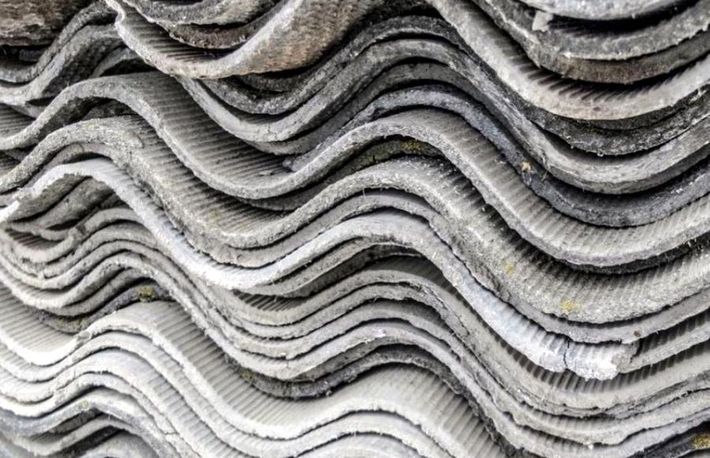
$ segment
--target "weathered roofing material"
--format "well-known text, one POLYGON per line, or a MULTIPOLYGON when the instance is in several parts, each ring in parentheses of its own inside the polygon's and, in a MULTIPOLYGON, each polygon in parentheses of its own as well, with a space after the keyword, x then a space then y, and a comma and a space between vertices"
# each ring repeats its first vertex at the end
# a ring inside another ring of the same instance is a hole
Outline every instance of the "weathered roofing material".
POLYGON ((710 0, 623 0, 611 5, 583 0, 417 0, 378 1, 272 0, 108 0, 61 11, 50 5, 23 4, 49 25, 41 37, 21 22, 0 29, 0 36, 11 36, 0 61, 0 453, 16 456, 556 456, 682 456, 710 447, 708 280, 708 64, 710 0))

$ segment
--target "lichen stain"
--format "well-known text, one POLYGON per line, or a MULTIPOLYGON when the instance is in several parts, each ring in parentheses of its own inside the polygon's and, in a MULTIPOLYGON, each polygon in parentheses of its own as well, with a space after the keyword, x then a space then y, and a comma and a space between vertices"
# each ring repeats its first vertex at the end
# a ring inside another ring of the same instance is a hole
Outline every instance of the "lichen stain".
POLYGON ((573 312, 579 308, 579 305, 575 302, 569 299, 566 299, 561 302, 560 306, 562 310, 564 313, 569 314, 573 312))
POLYGON ((156 293, 153 287, 149 286, 142 286, 138 288, 138 297, 141 302, 149 302, 155 299, 156 293))
POLYGON ((401 145, 404 150, 411 153, 421 153, 424 149, 424 144, 417 140, 409 139, 402 142, 401 145))
POLYGON ((505 275, 511 275, 515 270, 515 264, 508 262, 506 262, 503 267, 505 275))
POLYGON ((710 448, 710 433, 703 433, 697 435, 693 438, 692 445, 694 449, 706 449, 710 448))

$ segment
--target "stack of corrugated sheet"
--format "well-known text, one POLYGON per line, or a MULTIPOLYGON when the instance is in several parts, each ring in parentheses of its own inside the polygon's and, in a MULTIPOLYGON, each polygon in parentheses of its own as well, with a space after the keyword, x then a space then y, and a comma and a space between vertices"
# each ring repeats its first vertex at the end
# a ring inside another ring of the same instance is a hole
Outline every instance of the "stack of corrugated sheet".
POLYGON ((3 456, 411 456, 454 457, 516 455, 568 457, 684 456, 710 447, 710 107, 710 0, 105 0, 0 0, 0 284, 0 442, 3 456))

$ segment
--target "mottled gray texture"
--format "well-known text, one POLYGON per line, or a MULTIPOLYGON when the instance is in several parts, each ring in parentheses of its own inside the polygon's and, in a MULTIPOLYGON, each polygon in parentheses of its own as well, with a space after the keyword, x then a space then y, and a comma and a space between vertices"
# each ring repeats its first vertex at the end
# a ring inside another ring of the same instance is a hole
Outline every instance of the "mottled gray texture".
POLYGON ((47 2, 45 19, 60 16, 64 28, 46 27, 47 38, 19 33, 23 21, 0 27, 0 33, 29 41, 4 47, 0 65, 0 429, 0 454, 19 456, 503 456, 680 456, 708 447, 710 416, 710 314, 708 100, 710 0, 621 0, 614 3, 558 0, 247 0, 112 0, 62 12, 47 2))

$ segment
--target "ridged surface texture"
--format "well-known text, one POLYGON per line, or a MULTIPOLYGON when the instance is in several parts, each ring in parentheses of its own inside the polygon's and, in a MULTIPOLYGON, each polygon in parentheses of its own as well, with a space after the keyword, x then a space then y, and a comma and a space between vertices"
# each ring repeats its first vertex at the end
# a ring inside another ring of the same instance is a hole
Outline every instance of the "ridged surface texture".
POLYGON ((29 0, 0 3, 0 457, 554 457, 559 458, 708 456, 710 447, 710 0, 29 0))

